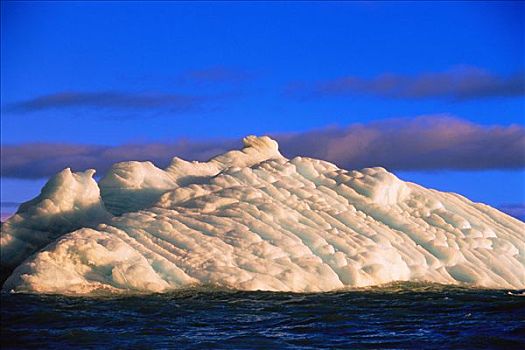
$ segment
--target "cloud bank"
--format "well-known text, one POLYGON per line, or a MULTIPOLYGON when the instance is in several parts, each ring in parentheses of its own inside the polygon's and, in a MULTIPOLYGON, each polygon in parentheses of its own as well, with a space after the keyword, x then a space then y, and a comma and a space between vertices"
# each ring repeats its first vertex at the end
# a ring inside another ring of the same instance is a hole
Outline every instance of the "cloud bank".
MULTIPOLYGON (((133 109, 137 110, 162 109, 174 112, 183 112, 200 108, 210 101, 232 95, 226 92, 216 93, 212 96, 205 96, 189 94, 180 94, 153 92, 133 93, 121 91, 62 91, 4 105, 2 110, 9 113, 26 113, 52 109, 85 108, 121 109, 126 110, 133 109)), ((220 88, 224 88, 223 84, 235 84, 252 78, 252 74, 248 71, 220 66, 210 67, 183 72, 176 80, 175 84, 187 84, 195 86, 209 85, 220 88)))
MULTIPOLYGON (((427 116, 410 119, 394 119, 365 124, 355 124, 345 127, 333 127, 299 133, 270 135, 278 140, 283 154, 289 157, 300 155, 327 160, 347 169, 381 166, 391 170, 474 170, 497 169, 525 169, 525 128, 517 125, 505 126, 484 126, 448 116, 427 116)), ((65 144, 33 144, 1 145, 1 176, 26 179, 48 177, 68 166, 76 170, 95 168, 102 175, 113 163, 128 160, 150 160, 160 166, 166 166, 174 155, 189 160, 204 160, 233 148, 240 148, 240 141, 232 139, 218 139, 205 141, 194 141, 182 140, 172 143, 131 144, 115 146, 65 144)))
POLYGON ((436 116, 411 119, 398 119, 382 121, 366 124, 357 124, 344 128, 333 128, 286 136, 281 137, 282 148, 288 155, 305 154, 318 158, 329 160, 345 168, 358 168, 370 166, 382 166, 391 170, 472 170, 495 169, 517 169, 525 167, 525 128, 517 125, 505 126, 484 126, 448 116, 436 116))
POLYGON ((520 220, 525 222, 525 204, 506 204, 508 205, 503 205, 497 208, 501 211, 520 220))
POLYGON ((466 100, 497 97, 513 97, 525 95, 525 75, 523 71, 507 76, 498 76, 480 68, 465 66, 460 66, 443 72, 425 73, 413 76, 389 73, 370 78, 364 78, 353 76, 344 76, 329 80, 307 83, 293 83, 286 90, 288 94, 309 98, 317 98, 335 96, 342 96, 365 95, 398 99, 426 99, 435 98, 455 100, 466 100))
POLYGON ((7 105, 4 109, 8 112, 20 113, 62 108, 82 107, 101 108, 128 109, 141 109, 164 108, 173 111, 185 111, 195 109, 208 99, 196 96, 173 94, 134 94, 130 93, 109 91, 110 92, 63 92, 46 95, 23 101, 7 105))
POLYGON ((116 162, 131 160, 151 161, 160 166, 166 166, 173 156, 177 156, 193 160, 205 160, 230 148, 238 147, 238 140, 217 140, 206 142, 194 142, 182 140, 172 143, 128 144, 117 146, 40 143, 29 143, 17 145, 2 145, 1 152, 2 159, 1 168, 1 176, 14 178, 31 179, 47 177, 67 167, 77 170, 95 168, 99 174, 103 174, 116 162))

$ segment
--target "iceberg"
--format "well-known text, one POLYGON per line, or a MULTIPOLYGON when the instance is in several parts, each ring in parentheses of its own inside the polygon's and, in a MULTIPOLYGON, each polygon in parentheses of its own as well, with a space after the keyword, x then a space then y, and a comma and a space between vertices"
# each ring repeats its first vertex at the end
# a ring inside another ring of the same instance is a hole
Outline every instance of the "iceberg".
POLYGON ((304 292, 320 292, 379 285, 399 281, 427 282, 499 289, 525 289, 525 224, 495 209, 453 193, 445 193, 400 180, 393 174, 379 167, 348 171, 326 161, 303 157, 288 159, 280 155, 277 142, 267 137, 248 136, 244 140, 244 149, 227 152, 206 162, 190 162, 175 157, 166 169, 160 169, 150 162, 126 162, 115 164, 98 183, 93 179, 94 169, 76 173, 67 168, 49 180, 38 197, 20 206, 17 213, 1 225, 1 264, 5 290, 17 292, 73 294, 112 293, 156 293, 202 285, 210 285, 249 291, 258 290, 304 292))

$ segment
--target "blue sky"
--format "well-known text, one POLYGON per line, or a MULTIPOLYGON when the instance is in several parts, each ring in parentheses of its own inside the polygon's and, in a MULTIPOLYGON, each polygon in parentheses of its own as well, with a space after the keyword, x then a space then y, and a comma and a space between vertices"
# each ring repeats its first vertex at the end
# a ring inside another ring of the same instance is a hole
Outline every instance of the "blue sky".
MULTIPOLYGON (((250 134, 294 135, 328 128, 345 130, 355 124, 374 125, 393 118, 408 120, 419 117, 452 118, 457 138, 469 140, 460 144, 466 150, 472 144, 482 145, 460 159, 475 159, 486 148, 501 149, 502 157, 511 159, 502 165, 495 151, 475 164, 462 168, 460 160, 443 163, 443 170, 402 162, 391 165, 402 178, 440 189, 458 192, 495 206, 524 203, 525 197, 523 148, 525 119, 523 76, 525 71, 524 2, 288 2, 223 3, 113 2, 2 2, 1 6, 1 84, 2 202, 17 202, 31 198, 50 170, 31 172, 18 164, 24 161, 44 164, 47 159, 56 159, 57 147, 31 158, 24 147, 35 143, 61 145, 60 151, 67 152, 84 145, 120 146, 130 144, 175 143, 183 139, 196 143, 225 142, 250 134), (513 145, 501 142, 513 134, 513 145)), ((429 149, 446 148, 447 142, 434 141, 429 149)), ((457 150, 449 149, 441 156, 452 158, 457 150)), ((88 161, 83 164, 75 161, 77 168, 94 166, 88 161)), ((338 158, 343 165, 362 164, 338 158)), ((407 122, 397 122, 397 129, 407 128, 407 122)))

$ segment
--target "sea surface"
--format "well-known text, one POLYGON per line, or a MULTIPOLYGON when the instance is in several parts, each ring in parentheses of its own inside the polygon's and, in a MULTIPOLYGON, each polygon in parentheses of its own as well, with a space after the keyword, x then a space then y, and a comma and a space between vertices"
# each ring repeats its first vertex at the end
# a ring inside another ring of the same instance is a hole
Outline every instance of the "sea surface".
POLYGON ((365 349, 525 349, 525 296, 510 295, 508 291, 481 290, 433 285, 397 284, 386 287, 328 293, 304 294, 265 292, 243 292, 210 288, 190 289, 168 294, 150 295, 81 297, 47 296, 2 293, 1 298, 1 348, 51 348, 58 349, 71 348, 196 349, 335 349, 340 348, 365 349))

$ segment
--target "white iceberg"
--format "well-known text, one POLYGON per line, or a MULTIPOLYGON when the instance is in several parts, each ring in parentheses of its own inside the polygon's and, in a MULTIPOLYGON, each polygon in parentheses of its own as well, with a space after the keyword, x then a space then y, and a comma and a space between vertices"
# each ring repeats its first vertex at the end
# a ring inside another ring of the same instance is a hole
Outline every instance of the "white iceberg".
POLYGON ((177 158, 163 171, 149 162, 127 162, 116 164, 98 184, 92 178, 94 170, 73 174, 68 168, 52 178, 37 198, 22 205, 17 214, 2 225, 1 242, 2 273, 11 275, 4 284, 4 290, 19 292, 86 294, 98 292, 162 292, 199 285, 211 285, 246 290, 316 292, 377 285, 398 281, 420 281, 491 288, 525 289, 525 224, 484 204, 474 203, 457 194, 440 192, 402 181, 382 168, 368 168, 357 171, 347 171, 325 161, 300 157, 288 160, 279 153, 277 143, 269 138, 251 136, 244 139, 244 148, 240 151, 230 151, 207 162, 188 162, 177 158))

